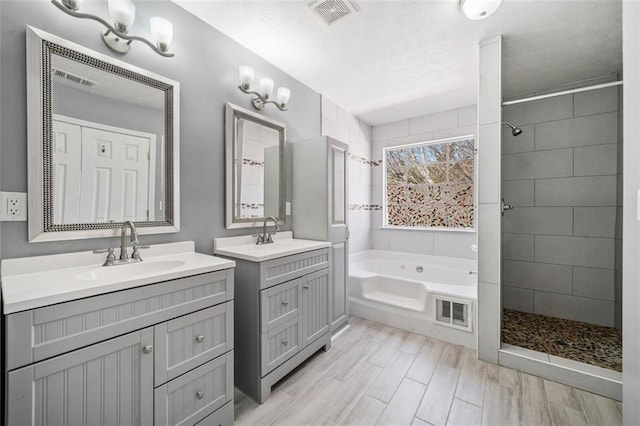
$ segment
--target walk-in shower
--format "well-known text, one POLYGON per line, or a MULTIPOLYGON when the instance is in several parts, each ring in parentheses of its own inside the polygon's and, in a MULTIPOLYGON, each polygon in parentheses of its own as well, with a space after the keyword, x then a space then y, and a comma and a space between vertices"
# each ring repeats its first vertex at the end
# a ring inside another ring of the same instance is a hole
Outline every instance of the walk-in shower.
POLYGON ((502 136, 502 198, 513 208, 502 216, 502 343, 545 353, 551 363, 579 362, 615 371, 622 371, 622 222, 622 88, 619 81, 591 90, 585 88, 523 101, 507 102, 503 105, 504 129, 502 136))

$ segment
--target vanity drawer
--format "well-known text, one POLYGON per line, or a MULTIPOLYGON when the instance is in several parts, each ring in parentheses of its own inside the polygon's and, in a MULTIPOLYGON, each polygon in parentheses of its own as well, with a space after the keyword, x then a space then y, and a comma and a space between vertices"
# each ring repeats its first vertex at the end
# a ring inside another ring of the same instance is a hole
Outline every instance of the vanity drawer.
POLYGON ((21 312, 8 315, 5 324, 7 347, 7 369, 11 370, 16 368, 139 329, 224 302, 233 298, 233 269, 227 269, 158 283, 21 312))
POLYGON ((329 267, 330 258, 328 248, 327 248, 307 252, 266 261, 260 263, 260 290, 264 289, 278 284, 298 278, 309 273, 329 267))
POLYGON ((233 350, 155 389, 154 394, 154 403, 155 409, 154 424, 159 426, 172 425, 194 425, 228 402, 233 400, 234 389, 233 384, 233 350))
POLYGON ((296 318, 262 335, 262 348, 261 352, 262 356, 261 376, 263 377, 276 368, 281 364, 297 353, 300 347, 300 324, 298 318, 296 318))
POLYGON ((165 322, 154 327, 155 359, 155 382, 157 386, 233 349, 233 302, 229 301, 225 303, 165 322))
POLYGON ((197 424, 197 426, 232 426, 234 421, 234 405, 233 401, 228 402, 222 407, 212 414, 208 416, 197 424))
POLYGON ((262 333, 266 332, 294 318, 297 318, 299 314, 299 280, 292 280, 292 281, 274 286, 260 292, 261 302, 261 315, 262 333))

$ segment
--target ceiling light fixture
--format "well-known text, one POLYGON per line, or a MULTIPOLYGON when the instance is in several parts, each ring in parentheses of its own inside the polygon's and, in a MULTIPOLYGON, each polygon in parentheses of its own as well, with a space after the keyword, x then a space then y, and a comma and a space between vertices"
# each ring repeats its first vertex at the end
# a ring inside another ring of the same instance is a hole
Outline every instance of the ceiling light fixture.
POLYGON ((472 20, 478 20, 483 19, 491 15, 498 9, 501 4, 502 0, 459 0, 459 6, 462 11, 466 16, 468 18, 472 20))
POLYGON ((102 18, 92 14, 78 12, 80 6, 84 0, 51 0, 54 5, 67 14, 77 18, 94 20, 106 27, 106 31, 101 33, 103 41, 111 49, 120 53, 126 53, 130 50, 130 46, 133 41, 142 41, 160 55, 166 57, 174 57, 173 53, 167 52, 173 37, 173 27, 170 21, 159 17, 150 18, 150 28, 155 44, 145 38, 127 34, 135 19, 135 4, 130 0, 108 0, 109 15, 115 24, 112 25, 102 18))
POLYGON ((255 109, 262 110, 266 104, 273 104, 282 111, 286 111, 291 92, 287 87, 279 87, 276 92, 276 97, 277 101, 269 100, 274 88, 274 82, 272 79, 264 77, 259 80, 259 91, 251 91, 251 85, 255 77, 255 73, 252 67, 244 65, 239 67, 239 76, 240 84, 238 87, 241 91, 247 94, 254 95, 251 100, 255 109))

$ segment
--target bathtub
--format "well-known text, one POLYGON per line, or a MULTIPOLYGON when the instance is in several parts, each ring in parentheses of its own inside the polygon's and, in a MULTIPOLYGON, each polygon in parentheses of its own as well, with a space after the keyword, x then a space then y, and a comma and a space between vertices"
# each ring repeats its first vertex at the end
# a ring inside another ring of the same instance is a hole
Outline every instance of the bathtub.
POLYGON ((348 296, 349 314, 416 333, 472 348, 476 348, 475 325, 477 294, 477 264, 475 260, 377 250, 371 250, 351 255, 349 263, 348 296), (448 300, 468 306, 467 318, 468 322, 465 327, 436 321, 436 299, 448 300))

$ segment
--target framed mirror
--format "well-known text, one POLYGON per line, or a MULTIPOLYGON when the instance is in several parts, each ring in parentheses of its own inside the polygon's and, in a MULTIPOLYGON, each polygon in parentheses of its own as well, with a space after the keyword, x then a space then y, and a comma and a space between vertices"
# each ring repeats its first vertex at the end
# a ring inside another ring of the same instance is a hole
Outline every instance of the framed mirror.
POLYGON ((226 225, 228 229, 237 228, 260 227, 266 217, 274 216, 280 225, 285 223, 285 195, 286 185, 285 160, 286 128, 284 124, 244 108, 228 103, 226 107, 226 225))
POLYGON ((91 50, 32 27, 27 27, 28 163, 28 182, 29 242, 92 238, 117 236, 124 220, 134 222, 140 234, 179 232, 179 83, 91 50))

